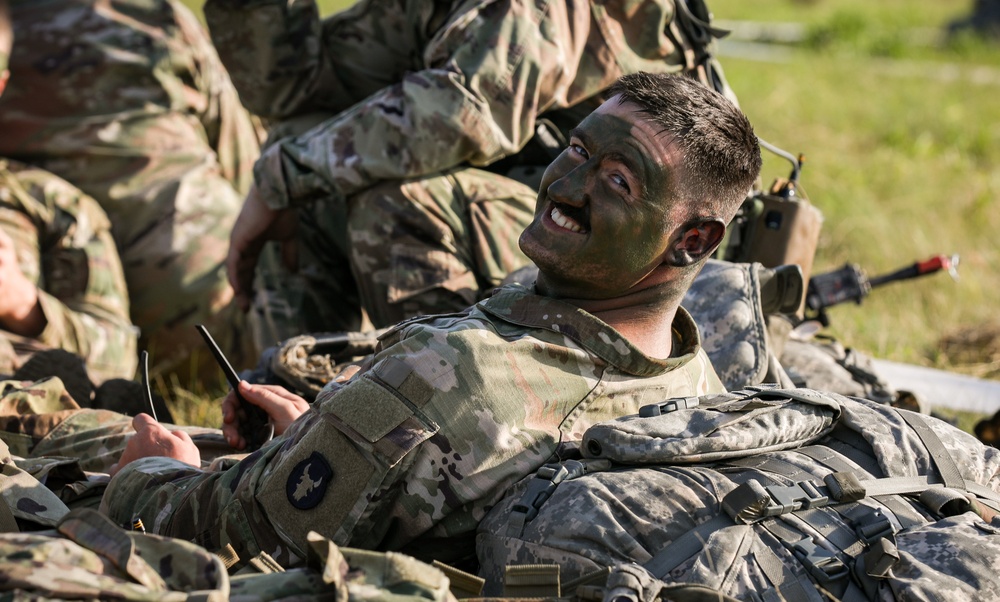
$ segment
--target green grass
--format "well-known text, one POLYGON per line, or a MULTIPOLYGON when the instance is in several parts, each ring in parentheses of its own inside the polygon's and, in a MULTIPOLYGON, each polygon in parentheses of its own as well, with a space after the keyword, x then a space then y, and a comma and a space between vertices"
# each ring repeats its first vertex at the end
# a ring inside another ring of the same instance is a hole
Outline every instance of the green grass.
MULTIPOLYGON (((828 32, 824 42, 808 41, 793 50, 788 63, 769 63, 722 57, 728 78, 761 137, 808 158, 801 178, 804 187, 826 218, 814 269, 819 272, 853 261, 875 275, 938 253, 959 253, 962 258, 958 283, 942 274, 876 289, 861 306, 840 306, 831 310, 832 332, 848 344, 883 358, 963 370, 941 351, 940 338, 961 329, 997 323, 996 307, 1000 285, 1000 248, 995 239, 1000 227, 1000 107, 1000 71, 993 67, 985 83, 976 83, 977 57, 988 67, 1000 64, 1000 44, 966 38, 960 46, 919 43, 900 36, 899 46, 890 53, 880 51, 877 41, 906 28, 942 28, 972 6, 924 2, 807 2, 767 1, 750 4, 727 0, 711 2, 716 18, 792 21, 808 24, 810 32, 828 32)), ((787 162, 769 157, 764 179, 788 173, 787 162)))
MULTIPOLYGON (((800 182, 826 219, 814 270, 823 271, 853 261, 875 275, 939 253, 961 254, 960 281, 954 282, 944 274, 876 289, 861 306, 840 306, 830 311, 832 333, 851 346, 880 357, 990 376, 1000 375, 1000 369, 982 371, 996 358, 976 358, 976 352, 944 353, 940 339, 964 329, 998 325, 997 302, 1000 285, 1000 109, 1000 44, 967 36, 949 40, 943 33, 948 23, 969 13, 973 2, 945 3, 928 0, 886 0, 875 3, 859 0, 709 0, 717 19, 803 23, 806 34, 803 42, 792 48, 788 63, 769 63, 725 56, 721 58, 731 84, 760 136, 808 159, 800 182)), ((765 167, 764 183, 789 172, 785 161, 769 155, 765 167)), ((321 3, 324 13, 332 12, 340 3, 321 3)))

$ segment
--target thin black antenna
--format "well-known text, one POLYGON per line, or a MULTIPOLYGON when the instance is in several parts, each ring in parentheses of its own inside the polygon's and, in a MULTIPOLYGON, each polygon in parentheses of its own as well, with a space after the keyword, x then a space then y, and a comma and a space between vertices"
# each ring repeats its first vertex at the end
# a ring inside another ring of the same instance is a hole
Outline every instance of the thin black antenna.
POLYGON ((141 374, 141 379, 143 388, 147 403, 150 409, 152 417, 158 422, 158 418, 153 404, 153 400, 149 381, 148 362, 148 352, 144 350, 140 352, 141 374))

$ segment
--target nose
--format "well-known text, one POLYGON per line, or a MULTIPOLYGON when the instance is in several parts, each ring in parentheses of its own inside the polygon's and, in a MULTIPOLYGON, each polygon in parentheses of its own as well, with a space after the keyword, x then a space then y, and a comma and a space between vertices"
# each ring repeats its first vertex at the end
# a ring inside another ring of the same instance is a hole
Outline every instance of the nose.
POLYGON ((575 207, 582 207, 585 203, 585 177, 580 165, 577 167, 562 175, 549 184, 546 190, 548 197, 555 202, 575 207))

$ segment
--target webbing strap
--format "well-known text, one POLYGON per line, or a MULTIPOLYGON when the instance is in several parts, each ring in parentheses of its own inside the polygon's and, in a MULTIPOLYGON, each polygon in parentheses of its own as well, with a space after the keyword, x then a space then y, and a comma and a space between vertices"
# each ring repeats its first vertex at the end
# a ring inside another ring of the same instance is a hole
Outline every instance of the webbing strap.
MULTIPOLYGON (((837 514, 828 508, 819 508, 800 511, 797 515, 833 545, 852 557, 860 553, 865 548, 865 542, 860 539, 856 531, 849 528, 830 514, 837 514)), ((860 506, 860 504, 851 503, 850 506, 860 506)))
POLYGON ((909 411, 896 411, 911 428, 912 428, 919 438, 932 458, 942 478, 945 487, 960 489, 966 489, 965 481, 954 460, 939 438, 920 415, 909 411))
MULTIPOLYGON (((822 463, 835 471, 850 472, 857 475, 868 473, 874 477, 861 482, 863 484, 876 482, 884 473, 874 458, 866 453, 853 457, 846 455, 829 445, 822 447, 801 448, 799 451, 822 463), (814 454, 811 450, 818 450, 829 452, 814 454)), ((927 521, 902 497, 891 495, 874 496, 868 493, 883 506, 885 512, 892 515, 902 528, 923 524, 927 521)), ((858 433, 839 425, 832 434, 831 444, 843 445, 852 451, 872 450, 870 444, 858 433)), ((847 512, 850 517, 852 509, 841 510, 841 514, 847 512)))
POLYGON ((481 595, 485 583, 485 579, 453 567, 438 560, 434 560, 432 565, 436 568, 442 571, 449 580, 449 588, 451 592, 458 599, 477 597, 481 595))
POLYGON ((226 569, 230 569, 239 562, 240 559, 238 554, 231 544, 227 543, 225 547, 215 552, 215 553, 221 560, 226 569))
POLYGON ((253 567, 260 573, 267 574, 285 572, 284 567, 279 564, 274 558, 265 552, 261 552, 249 561, 249 565, 253 567))
POLYGON ((560 579, 560 566, 553 564, 536 564, 532 565, 507 565, 505 573, 503 597, 516 598, 529 598, 548 597, 557 598, 561 596, 560 579))
POLYGON ((755 560, 767 579, 774 587, 776 591, 766 591, 762 593, 765 600, 799 601, 820 602, 822 598, 816 590, 815 585, 803 575, 797 575, 783 563, 773 550, 763 542, 759 542, 755 547, 753 553, 755 560))
POLYGON ((0 533, 18 533, 20 530, 13 512, 4 499, 0 499, 0 533))
POLYGON ((814 479, 818 478, 812 473, 808 472, 797 466, 779 458, 767 456, 749 456, 749 457, 727 460, 726 464, 768 472, 790 480, 794 482, 814 479))
MULTIPOLYGON (((851 572, 848 566, 835 554, 815 544, 812 539, 784 526, 780 521, 770 521, 763 528, 784 544, 819 585, 814 585, 802 575, 797 575, 797 580, 801 583, 811 585, 811 588, 821 589, 824 593, 841 602, 858 602, 869 599, 864 593, 851 579, 851 572)), ((768 569, 763 566, 764 556, 757 556, 758 562, 766 573, 768 569)), ((786 598, 786 600, 794 600, 805 599, 799 597, 786 598)), ((780 561, 776 556, 767 562, 780 561)), ((768 579, 773 580, 769 574, 768 579)))
POLYGON ((656 578, 662 579, 672 570, 683 563, 702 550, 710 535, 717 530, 734 525, 733 521, 727 514, 720 514, 694 528, 676 539, 658 552, 642 566, 656 578))
POLYGON ((809 457, 835 472, 853 472, 861 478, 868 476, 876 479, 875 475, 864 475, 864 468, 836 451, 828 447, 807 446, 796 450, 800 453, 809 457))

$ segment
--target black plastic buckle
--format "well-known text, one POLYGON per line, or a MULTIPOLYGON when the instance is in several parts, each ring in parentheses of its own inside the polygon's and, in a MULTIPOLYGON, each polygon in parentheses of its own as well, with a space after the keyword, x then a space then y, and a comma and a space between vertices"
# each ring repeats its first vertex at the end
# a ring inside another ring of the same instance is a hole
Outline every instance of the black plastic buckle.
POLYGON ((656 404, 646 405, 639 408, 639 416, 644 418, 653 417, 673 412, 678 410, 694 408, 699 405, 699 397, 685 397, 683 398, 672 398, 661 404, 656 404))
POLYGON ((522 497, 520 502, 513 506, 513 512, 520 512, 525 514, 525 523, 536 517, 540 508, 552 494, 557 486, 565 480, 575 478, 584 474, 587 467, 581 462, 574 460, 570 460, 560 464, 547 464, 538 469, 533 479, 529 482, 528 489, 522 497))
POLYGON ((822 584, 827 584, 844 578, 849 575, 849 569, 835 554, 819 546, 809 537, 792 544, 792 550, 795 555, 817 581, 822 584))
POLYGON ((874 542, 884 538, 894 542, 894 529, 890 520, 878 509, 876 509, 856 522, 856 532, 860 540, 866 545, 870 545, 874 542))

